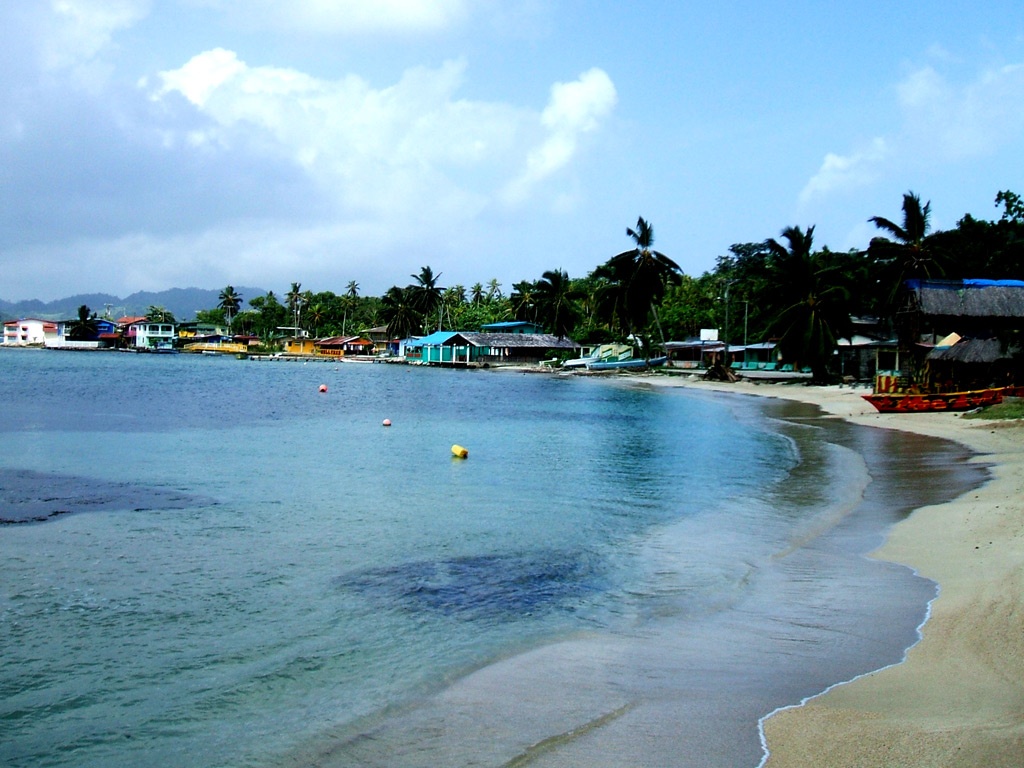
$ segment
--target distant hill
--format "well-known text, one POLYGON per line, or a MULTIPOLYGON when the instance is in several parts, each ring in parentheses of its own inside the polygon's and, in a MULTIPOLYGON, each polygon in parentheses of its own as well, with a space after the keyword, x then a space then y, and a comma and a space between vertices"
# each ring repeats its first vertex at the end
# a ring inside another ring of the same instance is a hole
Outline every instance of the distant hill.
MULTIPOLYGON (((86 305, 99 316, 104 316, 108 309, 113 318, 129 315, 144 315, 150 306, 160 306, 172 313, 179 322, 194 319, 196 311, 217 308, 221 289, 175 288, 159 292, 137 292, 123 298, 108 294, 82 294, 48 302, 33 300, 12 302, 0 299, 0 315, 4 320, 31 317, 46 320, 75 319, 81 305, 86 305)), ((266 294, 266 289, 236 286, 235 290, 243 297, 242 309, 248 308, 248 300, 266 294)))

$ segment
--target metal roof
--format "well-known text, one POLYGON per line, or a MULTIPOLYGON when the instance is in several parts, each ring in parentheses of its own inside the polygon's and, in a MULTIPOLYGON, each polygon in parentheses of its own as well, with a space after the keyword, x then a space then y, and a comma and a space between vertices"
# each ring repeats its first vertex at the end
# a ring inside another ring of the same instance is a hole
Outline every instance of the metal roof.
POLYGON ((417 345, 426 346, 439 346, 460 343, 470 346, 497 348, 534 348, 557 349, 576 349, 580 345, 568 338, 559 338, 552 334, 487 333, 463 332, 436 332, 419 340, 417 345))

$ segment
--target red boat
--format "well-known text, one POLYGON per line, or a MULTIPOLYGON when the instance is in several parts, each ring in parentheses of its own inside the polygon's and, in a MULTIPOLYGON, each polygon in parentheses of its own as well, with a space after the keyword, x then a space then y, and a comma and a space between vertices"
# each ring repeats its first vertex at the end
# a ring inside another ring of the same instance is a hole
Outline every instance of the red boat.
POLYGON ((924 394, 874 394, 862 396, 880 412, 898 412, 902 413, 921 412, 965 411, 1002 402, 1005 387, 989 389, 968 391, 924 394))

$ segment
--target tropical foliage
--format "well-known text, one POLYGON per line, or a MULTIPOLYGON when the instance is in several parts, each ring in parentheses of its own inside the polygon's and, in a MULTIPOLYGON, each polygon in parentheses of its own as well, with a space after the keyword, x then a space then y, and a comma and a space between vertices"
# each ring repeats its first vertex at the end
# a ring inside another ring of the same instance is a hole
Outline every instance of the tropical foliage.
POLYGON ((823 382, 829 379, 828 365, 839 337, 846 335, 849 322, 848 295, 838 274, 838 266, 830 262, 828 251, 816 253, 812 249, 814 226, 803 231, 798 227, 790 227, 781 232, 786 246, 773 239, 766 241, 769 255, 767 293, 774 318, 771 327, 772 335, 778 338, 778 346, 783 359, 798 367, 806 366, 811 368, 814 379, 823 382))
POLYGON ((291 325, 318 336, 351 335, 383 324, 395 339, 446 329, 475 330, 489 323, 517 319, 539 323, 548 332, 589 344, 619 341, 642 345, 645 355, 656 350, 661 340, 695 338, 703 328, 717 328, 730 344, 774 340, 788 363, 810 367, 817 379, 829 378, 837 342, 849 333, 849 316, 875 316, 883 323, 893 314, 901 282, 914 277, 1017 279, 1024 277, 1024 203, 1016 193, 1004 189, 995 196, 999 219, 987 222, 965 214, 954 229, 931 231, 931 205, 912 191, 902 196, 902 216, 896 221, 878 215, 869 219, 879 230, 866 249, 837 252, 814 244, 815 227, 786 227, 778 239, 732 244, 711 269, 699 275, 684 275, 675 261, 654 248, 654 226, 641 216, 626 232, 632 247, 597 265, 590 273, 573 278, 561 268, 515 282, 507 294, 497 279, 441 287, 442 274, 424 265, 405 287, 393 286, 382 296, 363 296, 356 281, 349 281, 343 293, 303 291, 300 283, 292 283, 282 302, 273 292, 250 299, 246 311, 232 306, 230 285, 221 295, 221 304, 208 315, 230 320, 233 332, 255 334, 269 341, 291 325))
POLYGON ((96 338, 98 333, 99 328, 96 314, 86 305, 81 305, 77 311, 77 320, 71 324, 68 335, 71 340, 91 340, 96 338))

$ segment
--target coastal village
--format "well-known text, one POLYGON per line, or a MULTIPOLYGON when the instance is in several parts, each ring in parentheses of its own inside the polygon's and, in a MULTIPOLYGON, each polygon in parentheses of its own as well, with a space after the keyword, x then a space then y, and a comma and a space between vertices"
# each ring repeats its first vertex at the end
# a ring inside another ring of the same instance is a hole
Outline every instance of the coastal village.
POLYGON ((870 402, 880 411, 967 410, 1024 394, 1024 265, 1024 200, 1007 189, 994 198, 1004 213, 998 221, 983 222, 966 215, 953 230, 929 232, 930 203, 910 191, 903 196, 901 223, 877 216, 868 219, 885 234, 873 238, 866 250, 841 253, 814 246, 814 228, 786 227, 778 240, 733 245, 712 270, 696 278, 686 276, 676 262, 654 248, 654 226, 642 217, 625 231, 633 245, 575 281, 562 269, 546 271, 539 280, 517 282, 509 296, 502 296, 499 282, 441 288, 438 274, 426 265, 405 288, 393 286, 380 298, 361 297, 353 280, 344 294, 302 292, 294 282, 283 305, 272 292, 250 299, 248 310, 232 285, 220 292, 217 309, 196 311, 196 320, 179 323, 162 307, 153 307, 143 316, 99 317, 86 305, 79 306, 77 319, 21 318, 4 322, 4 347, 33 346, 59 350, 115 350, 139 353, 229 355, 248 360, 366 361, 468 368, 519 367, 576 372, 657 370, 731 381, 744 377, 867 384, 870 402))
MULTIPOLYGON (((371 327, 352 335, 315 337, 300 327, 280 327, 271 342, 257 336, 231 333, 227 327, 197 322, 174 323, 159 318, 139 317, 89 318, 87 334, 81 334, 82 321, 24 318, 4 323, 3 346, 82 351, 118 351, 155 354, 182 353, 234 356, 241 359, 280 361, 359 361, 473 368, 511 366, 579 372, 661 370, 720 378, 809 379, 813 371, 786 360, 774 338, 753 343, 726 343, 718 329, 703 329, 696 338, 665 341, 651 356, 630 343, 581 344, 568 337, 545 332, 541 324, 523 320, 489 323, 472 330, 439 330, 425 335, 396 338, 388 326, 371 327)), ((1021 353, 1017 342, 1024 327, 1024 280, 973 280, 951 281, 910 280, 905 283, 899 315, 904 336, 911 335, 913 344, 902 344, 898 337, 888 335, 876 319, 850 318, 851 334, 837 341, 834 353, 842 382, 870 384, 879 402, 894 406, 912 389, 913 371, 925 371, 917 376, 919 396, 1002 390, 1013 397, 1024 393, 1021 353)), ((968 399, 947 408, 958 409, 991 404, 990 400, 968 399)), ((918 399, 918 410, 928 410, 918 399)))

